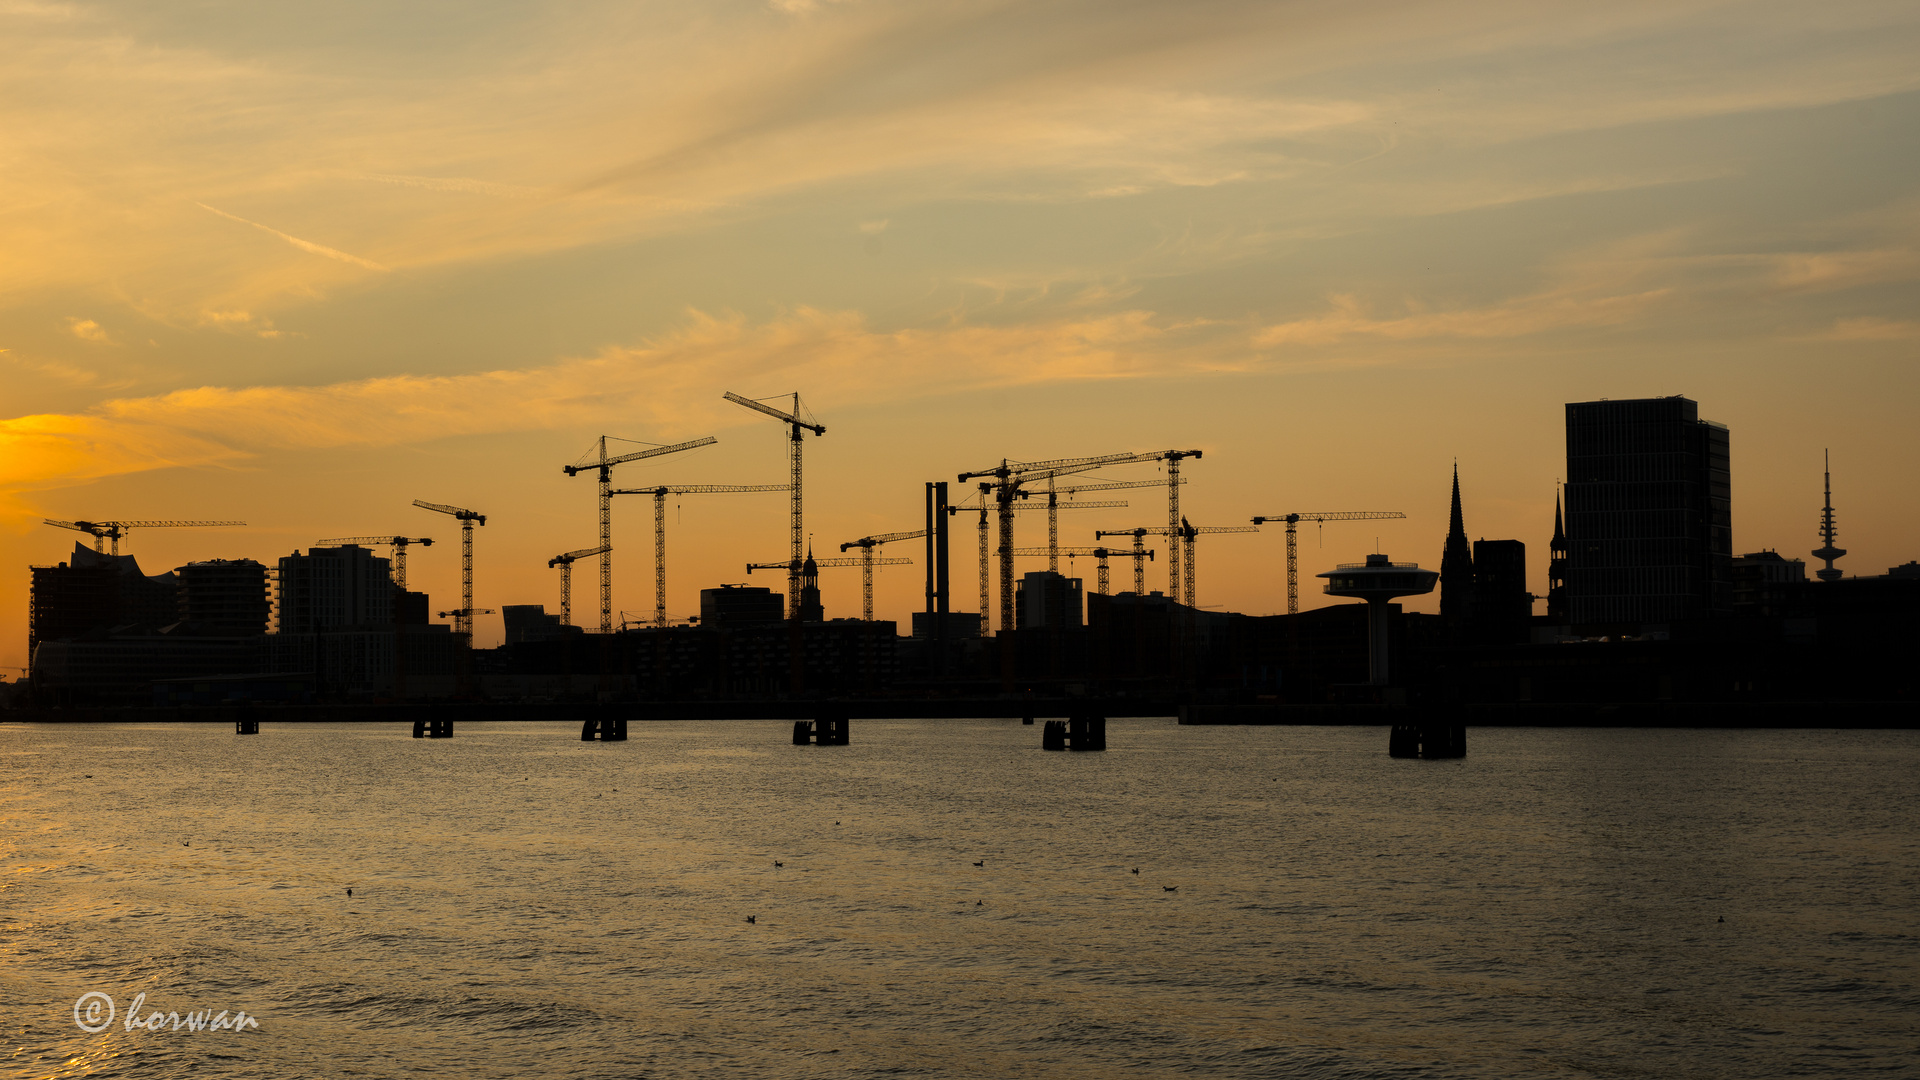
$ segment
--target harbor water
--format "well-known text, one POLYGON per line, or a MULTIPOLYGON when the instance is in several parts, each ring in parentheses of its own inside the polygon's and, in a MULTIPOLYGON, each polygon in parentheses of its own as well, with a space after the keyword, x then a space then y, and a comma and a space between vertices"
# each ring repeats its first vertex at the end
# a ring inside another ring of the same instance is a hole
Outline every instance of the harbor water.
POLYGON ((1462 761, 1392 760, 1382 727, 1181 727, 1168 720, 1111 720, 1106 753, 1043 753, 1039 728, 1014 721, 854 721, 848 747, 793 747, 787 721, 635 723, 627 743, 583 743, 566 724, 460 724, 452 740, 414 740, 401 724, 266 724, 252 737, 216 725, 0 724, 0 1028, 7 1074, 25 1077, 904 1077, 1703 1078, 1920 1076, 1920 731, 1474 729, 1462 761), (246 1012, 244 1030, 127 1027, 132 1015, 246 1012), (86 993, 111 997, 115 1019, 88 1033, 75 1004, 86 993))

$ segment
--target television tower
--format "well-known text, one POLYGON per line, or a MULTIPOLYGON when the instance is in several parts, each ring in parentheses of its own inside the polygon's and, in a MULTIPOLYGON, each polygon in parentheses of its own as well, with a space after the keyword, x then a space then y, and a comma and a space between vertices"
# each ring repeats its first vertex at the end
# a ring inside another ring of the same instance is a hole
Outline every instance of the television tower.
POLYGON ((1823 560, 1826 564, 1825 568, 1817 571, 1815 576, 1822 581, 1839 580, 1844 574, 1832 565, 1835 560, 1848 554, 1845 550, 1837 548, 1834 543, 1837 531, 1834 521, 1834 512, 1831 501, 1830 451, 1826 451, 1824 481, 1825 502, 1822 513, 1820 533, 1825 545, 1811 552, 1814 557, 1823 560))

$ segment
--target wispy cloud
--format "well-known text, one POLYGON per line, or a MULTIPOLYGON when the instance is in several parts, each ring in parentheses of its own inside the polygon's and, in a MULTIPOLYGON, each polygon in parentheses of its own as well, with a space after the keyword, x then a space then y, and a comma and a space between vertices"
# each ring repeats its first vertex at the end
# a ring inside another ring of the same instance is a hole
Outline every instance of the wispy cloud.
POLYGON ((1920 340, 1920 321, 1887 319, 1875 317, 1858 317, 1837 320, 1830 330, 1819 336, 1823 340, 1856 342, 1863 341, 1901 341, 1920 340))
POLYGON ((252 227, 277 237, 299 249, 320 256, 333 259, 375 271, 388 272, 390 268, 379 263, 294 236, 260 223, 252 221, 202 203, 196 202, 201 208, 220 216, 252 227))
POLYGON ((76 337, 84 341, 99 343, 111 343, 112 339, 108 332, 95 320, 69 316, 68 323, 70 332, 76 337))
POLYGON ((642 422, 668 432, 738 422, 718 401, 724 386, 831 386, 837 407, 983 387, 1156 375, 1203 362, 1210 346, 1162 325, 1147 311, 1006 327, 956 325, 932 330, 874 331, 859 314, 802 308, 764 324, 694 312, 678 330, 652 341, 541 367, 436 377, 405 375, 318 386, 199 387, 151 397, 112 400, 83 413, 36 415, 0 421, 0 492, 38 490, 164 467, 227 465, 273 450, 392 445, 454 436, 642 422))
POLYGON ((1349 294, 1331 297, 1331 310, 1320 315, 1265 327, 1254 334, 1254 344, 1263 346, 1332 344, 1355 337, 1375 337, 1396 340, 1439 338, 1510 338, 1563 329, 1616 325, 1634 319, 1673 294, 1671 289, 1658 289, 1632 294, 1595 297, 1555 293, 1530 296, 1481 307, 1448 311, 1416 311, 1396 317, 1379 318, 1369 315, 1359 299, 1349 294))

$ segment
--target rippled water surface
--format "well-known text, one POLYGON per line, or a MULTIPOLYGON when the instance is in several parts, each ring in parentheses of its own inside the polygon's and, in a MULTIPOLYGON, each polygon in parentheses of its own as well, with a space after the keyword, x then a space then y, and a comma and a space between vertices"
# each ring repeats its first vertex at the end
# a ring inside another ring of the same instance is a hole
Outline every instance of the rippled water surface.
POLYGON ((5 1070, 22 1076, 977 1077, 1619 1077, 1920 1076, 1919 732, 1476 730, 1464 762, 1394 761, 1378 728, 1189 728, 1143 720, 1110 722, 1108 753, 1042 753, 1039 728, 1008 721, 855 722, 850 747, 792 747, 779 721, 637 725, 629 743, 584 744, 563 724, 462 724, 454 740, 415 740, 398 725, 266 725, 257 737, 214 726, 0 726, 0 1024, 5 1070), (260 1025, 246 1032, 125 1030, 124 1010, 142 992, 143 1011, 246 1010, 260 1025), (73 1002, 89 990, 112 995, 123 1015, 99 1035, 76 1027, 73 1002))

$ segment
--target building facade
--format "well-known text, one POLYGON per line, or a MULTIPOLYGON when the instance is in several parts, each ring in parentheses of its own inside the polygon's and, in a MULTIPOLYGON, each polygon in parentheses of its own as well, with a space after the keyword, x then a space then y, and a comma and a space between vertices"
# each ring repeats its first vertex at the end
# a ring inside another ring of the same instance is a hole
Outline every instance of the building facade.
POLYGON ((237 560, 218 559, 190 563, 175 570, 180 584, 181 613, 186 620, 224 634, 249 636, 267 633, 271 607, 265 566, 251 559, 237 560))
POLYGON ((390 627, 394 622, 395 586, 390 576, 389 560, 355 544, 336 547, 314 547, 304 555, 296 553, 279 559, 277 603, 277 631, 286 634, 364 626, 390 627))
POLYGON ((1714 617, 1732 613, 1730 441, 1727 426, 1699 419, 1697 402, 1677 397, 1594 401, 1566 404, 1567 469, 1566 506, 1568 617, 1576 625, 1653 623, 1714 617))

